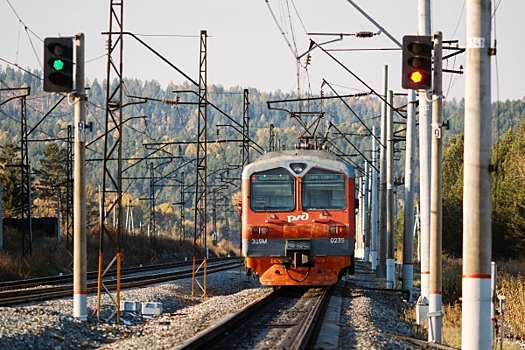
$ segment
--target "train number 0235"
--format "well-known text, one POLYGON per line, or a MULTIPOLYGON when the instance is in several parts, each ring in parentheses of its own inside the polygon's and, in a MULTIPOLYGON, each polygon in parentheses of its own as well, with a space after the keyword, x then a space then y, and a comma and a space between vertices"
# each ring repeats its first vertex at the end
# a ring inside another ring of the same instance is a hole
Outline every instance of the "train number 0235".
POLYGON ((335 244, 341 244, 345 243, 345 238, 330 238, 330 243, 335 244))
POLYGON ((252 239, 251 242, 251 244, 258 245, 263 244, 267 244, 267 239, 252 239))

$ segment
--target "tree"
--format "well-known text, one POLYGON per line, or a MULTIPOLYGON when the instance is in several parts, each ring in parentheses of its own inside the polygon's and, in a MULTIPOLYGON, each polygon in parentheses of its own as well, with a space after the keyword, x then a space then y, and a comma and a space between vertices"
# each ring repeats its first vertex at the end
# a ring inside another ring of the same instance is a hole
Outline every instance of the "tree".
POLYGON ((20 167, 21 161, 20 148, 8 143, 7 143, 0 147, 0 164, 1 168, 0 177, 3 187, 3 207, 5 216, 16 216, 20 214, 23 202, 23 190, 21 182, 21 171, 20 167))
POLYGON ((462 206, 463 188, 463 178, 464 138, 462 134, 451 138, 450 142, 443 152, 442 181, 443 184, 442 189, 442 206, 443 214, 442 225, 443 253, 450 255, 452 257, 461 257, 462 253, 462 236, 463 210, 462 206))
POLYGON ((67 165, 68 161, 67 156, 67 152, 64 148, 60 148, 56 143, 48 143, 43 150, 44 158, 40 159, 39 162, 40 168, 35 171, 39 177, 36 187, 40 198, 47 208, 47 212, 46 215, 49 215, 49 211, 53 212, 56 207, 58 189, 61 196, 61 202, 65 203, 66 199, 67 173, 67 165))
POLYGON ((492 195, 493 199, 493 257, 516 258, 525 256, 525 177, 523 171, 525 167, 525 142, 523 138, 525 134, 525 125, 521 125, 515 134, 511 129, 504 136, 494 147, 492 163, 496 165, 493 177, 492 195))

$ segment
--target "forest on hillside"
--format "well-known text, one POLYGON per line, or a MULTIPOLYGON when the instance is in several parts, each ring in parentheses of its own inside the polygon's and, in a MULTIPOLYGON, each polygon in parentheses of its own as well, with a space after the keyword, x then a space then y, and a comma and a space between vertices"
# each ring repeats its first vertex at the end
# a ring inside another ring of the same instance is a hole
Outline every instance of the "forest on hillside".
MULTIPOLYGON (((163 86, 157 82, 126 78, 124 84, 122 143, 124 203, 132 209, 136 227, 150 222, 151 206, 154 206, 156 224, 160 233, 178 235, 192 231, 193 202, 198 114, 198 96, 195 87, 188 84, 163 86)), ((3 203, 5 216, 18 216, 20 209, 20 170, 6 165, 20 163, 22 98, 16 98, 4 103, 21 92, 12 88, 29 87, 30 95, 25 98, 25 114, 28 132, 28 157, 32 172, 32 209, 35 216, 51 216, 56 214, 57 193, 65 197, 67 162, 67 144, 71 142, 68 132, 73 126, 73 106, 60 96, 42 91, 39 70, 29 73, 0 66, 0 178, 4 187, 3 203)), ((327 137, 331 150, 356 167, 358 176, 362 175, 365 159, 372 159, 372 128, 380 125, 381 101, 377 96, 366 94, 338 98, 333 90, 325 86, 324 96, 330 99, 315 99, 303 102, 279 102, 271 105, 280 109, 269 109, 267 101, 282 101, 298 98, 295 94, 278 91, 270 93, 248 88, 249 137, 251 141, 249 159, 253 159, 270 148, 270 126, 275 132, 275 142, 282 147, 293 150, 305 127, 327 137), (286 111, 301 112, 300 117, 293 117, 286 111)), ((225 236, 239 229, 235 204, 239 195, 242 160, 242 129, 244 106, 244 87, 208 86, 207 130, 207 169, 210 198, 214 200, 214 214, 210 216, 210 226, 215 221, 217 227, 210 227, 209 232, 218 231, 225 236)), ((519 170, 509 168, 517 164, 506 160, 508 155, 516 158, 521 149, 521 125, 525 119, 524 101, 494 102, 492 132, 501 170, 494 176, 513 176, 513 188, 519 193, 503 192, 508 183, 500 179, 497 195, 504 201, 515 199, 515 213, 500 213, 494 224, 515 242, 525 213, 518 204, 521 188, 519 170), (512 225, 501 221, 512 216, 512 225)), ((106 81, 86 80, 87 94, 87 123, 93 123, 92 131, 86 134, 86 149, 88 194, 88 225, 97 226, 99 216, 98 193, 102 180, 102 161, 104 153, 106 81)), ((449 120, 450 130, 444 130, 444 172, 444 235, 456 237, 458 226, 448 228, 447 223, 458 222, 461 216, 457 206, 461 195, 461 153, 458 149, 463 131, 464 101, 444 101, 444 120, 449 120)), ((394 113, 396 134, 395 177, 401 187, 404 174, 404 130, 406 97, 396 96, 393 104, 399 111, 394 113)), ((448 248, 444 238, 444 252, 457 256, 459 247, 448 248)), ((398 197, 401 210, 403 190, 398 190, 398 197)), ((111 129, 107 134, 113 137, 111 129)))

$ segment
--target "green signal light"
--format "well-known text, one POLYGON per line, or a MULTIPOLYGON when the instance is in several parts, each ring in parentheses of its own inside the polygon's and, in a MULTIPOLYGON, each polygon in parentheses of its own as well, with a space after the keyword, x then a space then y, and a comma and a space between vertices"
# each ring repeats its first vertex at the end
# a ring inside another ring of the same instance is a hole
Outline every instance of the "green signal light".
POLYGON ((58 59, 54 60, 53 64, 53 68, 58 71, 62 70, 64 67, 64 62, 62 60, 58 59))

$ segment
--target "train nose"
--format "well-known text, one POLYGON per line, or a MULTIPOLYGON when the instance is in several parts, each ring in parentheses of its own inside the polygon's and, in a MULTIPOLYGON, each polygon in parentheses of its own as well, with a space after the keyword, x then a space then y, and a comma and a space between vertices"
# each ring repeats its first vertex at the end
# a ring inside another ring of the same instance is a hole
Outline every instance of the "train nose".
MULTIPOLYGON (((287 261, 291 261, 288 266, 301 267, 306 267, 313 266, 313 258, 311 255, 311 240, 287 240, 285 247, 285 254, 287 261)), ((287 268, 284 265, 284 258, 283 261, 283 268, 287 268)))

